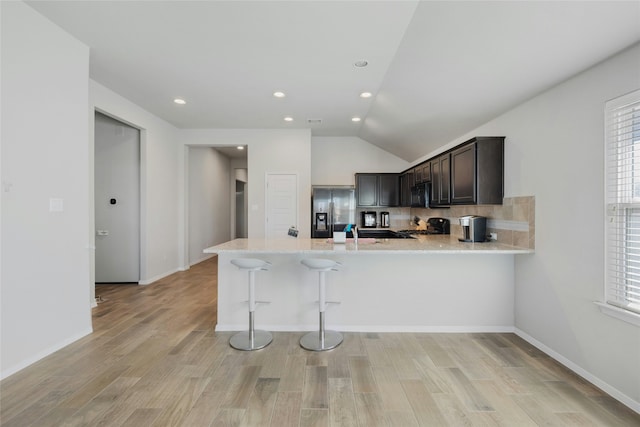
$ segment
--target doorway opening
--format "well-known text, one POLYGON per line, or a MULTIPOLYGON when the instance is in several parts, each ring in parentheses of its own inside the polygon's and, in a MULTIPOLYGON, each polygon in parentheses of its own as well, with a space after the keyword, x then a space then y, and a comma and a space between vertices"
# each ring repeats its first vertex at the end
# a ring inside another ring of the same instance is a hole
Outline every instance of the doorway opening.
POLYGON ((187 264, 190 267, 212 257, 202 252, 207 248, 248 234, 247 205, 248 182, 247 149, 239 150, 234 146, 195 145, 186 147, 185 180, 187 187, 185 202, 185 217, 186 221, 185 238, 185 256, 187 264))
POLYGON ((246 238, 248 225, 247 204, 248 204, 246 187, 248 186, 246 182, 236 178, 235 207, 235 238, 246 238))

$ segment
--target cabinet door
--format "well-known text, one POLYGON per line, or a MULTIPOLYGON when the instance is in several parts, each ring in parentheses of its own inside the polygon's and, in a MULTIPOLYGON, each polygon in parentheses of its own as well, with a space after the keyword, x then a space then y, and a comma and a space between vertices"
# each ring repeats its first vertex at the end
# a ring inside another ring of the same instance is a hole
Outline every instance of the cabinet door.
POLYGON ((431 182, 431 164, 432 163, 428 162, 426 164, 422 166, 422 178, 423 182, 431 182))
POLYGON ((383 206, 394 207, 399 205, 399 178, 398 174, 381 174, 379 178, 379 185, 378 202, 379 206, 383 206))
POLYGON ((422 183, 423 181, 422 170, 424 169, 420 166, 415 168, 414 167, 415 180, 416 184, 422 183))
POLYGON ((364 206, 369 207, 378 205, 378 182, 379 176, 376 174, 357 174, 356 177, 357 203, 358 206, 364 206))
POLYGON ((409 173, 405 173, 400 176, 399 180, 400 182, 400 206, 405 207, 409 207, 411 202, 411 188, 409 185, 409 173))
POLYGON ((440 204, 449 204, 450 202, 450 155, 446 154, 440 158, 440 171, 441 175, 440 196, 440 204))
POLYGON ((431 166, 432 180, 431 186, 430 201, 430 205, 438 205, 440 201, 440 185, 441 180, 440 173, 440 163, 438 158, 430 162, 431 166))
POLYGON ((406 207, 411 207, 411 189, 415 184, 414 171, 413 169, 408 171, 401 175, 400 188, 400 199, 401 206, 406 207))
POLYGON ((504 195, 503 193, 504 185, 504 137, 498 137, 496 138, 479 138, 476 144, 476 203, 481 204, 502 204, 504 195))
POLYGON ((446 154, 437 158, 431 162, 430 166, 431 170, 431 191, 430 200, 432 205, 446 205, 450 203, 450 155, 446 154))
POLYGON ((476 143, 472 143, 451 152, 451 202, 454 204, 472 204, 476 203, 476 143))

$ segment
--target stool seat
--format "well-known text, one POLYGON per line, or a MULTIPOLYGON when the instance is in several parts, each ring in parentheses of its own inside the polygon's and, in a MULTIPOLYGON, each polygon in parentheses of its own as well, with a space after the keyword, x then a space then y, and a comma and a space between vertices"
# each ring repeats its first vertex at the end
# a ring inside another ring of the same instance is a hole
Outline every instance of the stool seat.
POLYGON ((270 332, 261 330, 254 329, 254 314, 256 307, 259 302, 255 300, 255 272, 260 270, 267 271, 271 263, 260 259, 252 258, 239 258, 229 261, 234 265, 240 269, 248 272, 249 279, 248 294, 249 316, 249 330, 236 333, 231 337, 229 342, 230 346, 238 350, 250 351, 264 348, 272 342, 273 338, 270 332))
POLYGON ((327 271, 337 271, 341 263, 329 259, 319 258, 310 258, 301 260, 301 263, 311 270, 318 272, 319 310, 319 330, 307 333, 300 340, 300 346, 306 350, 317 351, 323 351, 332 349, 343 343, 343 338, 342 334, 336 331, 329 331, 325 330, 325 311, 328 304, 335 303, 326 301, 325 282, 325 276, 327 271))
POLYGON ((305 259, 301 260, 301 263, 310 269, 315 270, 322 270, 327 271, 335 269, 342 264, 335 261, 329 259, 317 258, 311 258, 309 259, 305 259))
POLYGON ((271 265, 269 262, 260 259, 250 258, 242 258, 238 259, 233 259, 229 262, 241 269, 246 270, 261 270, 266 268, 271 265))

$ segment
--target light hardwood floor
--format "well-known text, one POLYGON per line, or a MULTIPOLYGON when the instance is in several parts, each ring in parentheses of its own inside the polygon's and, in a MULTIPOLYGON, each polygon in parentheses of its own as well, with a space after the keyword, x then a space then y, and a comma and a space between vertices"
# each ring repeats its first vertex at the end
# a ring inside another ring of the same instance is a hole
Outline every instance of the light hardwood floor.
POLYGON ((228 346, 229 333, 215 333, 217 260, 214 258, 148 286, 100 285, 97 292, 104 300, 92 313, 95 332, 1 382, 1 426, 316 426, 568 426, 640 426, 640 416, 574 374, 513 334, 345 333, 345 342, 335 350, 321 353, 308 352, 298 347, 299 333, 275 333, 272 345, 257 352, 236 351, 228 346))

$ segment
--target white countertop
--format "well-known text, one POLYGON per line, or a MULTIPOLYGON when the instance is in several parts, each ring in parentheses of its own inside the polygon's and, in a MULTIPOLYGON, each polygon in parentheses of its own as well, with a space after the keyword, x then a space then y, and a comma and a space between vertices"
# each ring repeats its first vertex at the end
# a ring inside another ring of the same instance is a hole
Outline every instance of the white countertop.
POLYGON ((531 249, 517 247, 496 242, 471 243, 459 242, 458 236, 448 235, 417 235, 415 239, 368 239, 360 238, 357 245, 349 238, 346 243, 335 244, 329 239, 295 238, 291 237, 280 239, 262 239, 254 238, 234 240, 207 248, 202 252, 207 253, 240 253, 244 252, 263 253, 298 253, 311 252, 317 254, 332 254, 339 253, 362 254, 503 254, 529 254, 535 251, 531 249))

